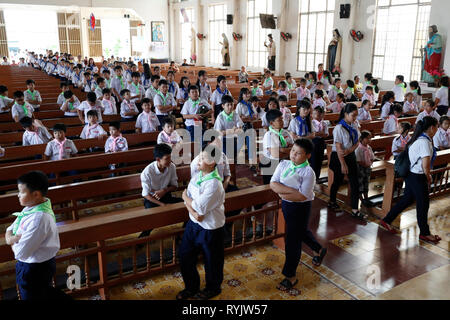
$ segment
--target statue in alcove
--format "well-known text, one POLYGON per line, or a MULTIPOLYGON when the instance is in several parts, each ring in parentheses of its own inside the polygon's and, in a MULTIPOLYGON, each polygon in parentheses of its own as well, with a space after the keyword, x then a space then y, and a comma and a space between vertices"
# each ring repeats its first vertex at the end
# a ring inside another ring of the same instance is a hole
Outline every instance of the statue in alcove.
POLYGON ((436 25, 429 26, 429 40, 426 45, 426 47, 421 49, 423 55, 422 74, 422 80, 430 84, 434 84, 438 85, 438 80, 441 75, 440 65, 442 56, 442 38, 440 34, 438 34, 438 29, 436 25))
POLYGON ((223 34, 222 32, 223 42, 219 42, 222 46, 221 52, 223 60, 222 66, 230 66, 229 46, 229 42, 227 37, 224 32, 223 34))
POLYGON ((333 31, 333 37, 328 47, 328 53, 327 57, 326 69, 330 71, 333 75, 336 74, 340 74, 341 72, 340 66, 341 62, 342 40, 342 38, 337 28, 333 31))

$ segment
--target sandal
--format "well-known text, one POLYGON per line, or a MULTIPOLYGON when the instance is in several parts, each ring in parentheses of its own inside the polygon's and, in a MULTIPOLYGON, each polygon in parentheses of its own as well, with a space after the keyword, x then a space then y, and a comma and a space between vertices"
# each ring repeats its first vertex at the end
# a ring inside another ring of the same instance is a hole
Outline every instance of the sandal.
POLYGON ((186 289, 184 289, 178 293, 176 297, 176 300, 187 300, 189 298, 194 297, 197 293, 198 292, 193 292, 186 289))
POLYGON ((290 290, 298 283, 298 279, 295 280, 293 284, 290 280, 289 280, 286 278, 282 280, 276 288, 282 291, 286 291, 290 290))
POLYGON ((351 212, 352 217, 359 218, 357 219, 364 220, 365 222, 366 218, 366 215, 364 214, 360 211, 354 212, 352 210, 352 214, 351 212))
POLYGON ((425 242, 429 242, 435 244, 436 244, 441 240, 442 240, 438 235, 434 235, 434 240, 427 238, 428 236, 419 235, 419 239, 425 241, 425 242))
POLYGON ((388 231, 393 234, 397 234, 398 233, 391 225, 387 224, 384 220, 380 220, 380 225, 388 231))
POLYGON ((339 205, 335 202, 328 202, 328 206, 327 204, 328 208, 329 208, 335 211, 342 211, 339 205))
POLYGON ((312 260, 312 263, 316 266, 320 266, 324 257, 325 256, 327 252, 327 248, 322 248, 320 251, 318 256, 314 256, 312 260))
POLYGON ((195 298, 201 300, 208 300, 220 294, 221 292, 221 290, 215 290, 205 289, 195 294, 195 298))

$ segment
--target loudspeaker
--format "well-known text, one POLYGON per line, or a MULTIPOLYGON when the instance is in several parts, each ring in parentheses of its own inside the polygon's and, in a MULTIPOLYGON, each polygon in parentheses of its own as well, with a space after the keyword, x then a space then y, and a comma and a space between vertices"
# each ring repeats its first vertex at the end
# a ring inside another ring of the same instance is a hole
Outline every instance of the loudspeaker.
POLYGON ((348 19, 350 17, 350 13, 351 5, 349 4, 341 4, 340 7, 340 18, 343 19, 348 19))
POLYGON ((227 15, 227 23, 228 25, 232 25, 233 23, 233 15, 227 15))

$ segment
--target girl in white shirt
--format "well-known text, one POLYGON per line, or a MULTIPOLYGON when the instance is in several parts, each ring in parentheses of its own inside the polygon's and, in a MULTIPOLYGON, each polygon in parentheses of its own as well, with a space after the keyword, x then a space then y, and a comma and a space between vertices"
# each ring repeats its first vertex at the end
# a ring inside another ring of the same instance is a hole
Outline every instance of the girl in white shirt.
POLYGON ((388 117, 388 118, 384 123, 383 132, 385 135, 389 135, 394 134, 398 131, 399 123, 398 124, 398 119, 402 114, 402 109, 401 105, 397 104, 392 104, 391 107, 388 117))
POLYGON ((417 115, 416 123, 417 123, 425 117, 428 116, 430 116, 434 118, 438 121, 440 120, 440 116, 434 109, 435 105, 433 101, 433 100, 430 99, 425 102, 424 111, 420 112, 418 116, 417 115))
POLYGON ((197 85, 200 91, 200 98, 205 101, 209 102, 211 98, 211 94, 212 94, 210 85, 206 82, 208 78, 207 76, 207 72, 204 70, 200 70, 198 73, 198 78, 197 85))
POLYGON ((397 75, 395 81, 395 85, 392 90, 394 92, 395 96, 395 101, 399 103, 402 103, 404 100, 404 94, 405 96, 407 86, 405 82, 404 81, 404 76, 402 75, 397 75))
POLYGON ((410 132, 412 125, 408 122, 401 122, 399 126, 398 131, 399 136, 393 139, 392 146, 391 150, 395 160, 398 156, 405 148, 410 139, 409 130, 410 132))
POLYGON ((371 86, 367 86, 365 91, 362 97, 361 101, 369 100, 368 101, 372 104, 370 105, 375 106, 375 97, 373 91, 373 87, 371 86))
POLYGON ((286 96, 289 101, 290 95, 288 88, 287 90, 287 85, 285 81, 280 81, 278 85, 279 87, 278 91, 277 92, 278 96, 282 96, 282 95, 286 96))
POLYGON ((182 77, 180 81, 179 87, 178 87, 176 99, 178 104, 183 105, 189 98, 189 90, 190 82, 188 77, 182 77))
POLYGON ((436 134, 433 138, 433 141, 435 149, 440 150, 445 150, 450 148, 450 132, 449 128, 450 122, 450 118, 445 115, 446 116, 441 116, 440 120, 439 122, 440 126, 436 134))
POLYGON ((449 105, 448 102, 450 88, 449 90, 449 80, 448 76, 446 76, 441 79, 441 88, 436 92, 435 103, 437 107, 436 111, 440 116, 447 114, 449 105))
POLYGON ((387 91, 383 97, 382 102, 382 106, 380 112, 381 112, 380 117, 380 118, 384 120, 387 119, 391 106, 394 102, 395 100, 395 96, 394 92, 390 91, 387 91))
POLYGON ((362 103, 361 107, 358 110, 358 115, 357 120, 361 123, 369 122, 373 120, 372 119, 370 111, 372 107, 372 105, 370 101, 368 100, 363 100, 362 103))
POLYGON ((302 78, 300 81, 300 85, 296 90, 297 100, 300 101, 304 99, 305 98, 311 99, 311 94, 310 90, 306 87, 307 83, 306 79, 302 78))
POLYGON ((292 118, 292 114, 289 108, 288 103, 288 99, 285 95, 281 95, 278 99, 280 107, 280 111, 282 112, 283 116, 283 120, 284 126, 283 124, 283 129, 287 129, 292 118))
MULTIPOLYGON (((418 110, 419 111, 422 107, 422 96, 421 89, 419 85, 418 81, 414 81, 410 82, 411 93, 413 94, 415 104, 418 110)), ((405 97, 406 99, 406 96, 405 97)))
POLYGON ((316 107, 320 107, 324 108, 326 107, 326 103, 323 98, 323 91, 318 89, 315 90, 314 95, 313 108, 316 107))
POLYGON ((419 109, 414 100, 414 95, 412 92, 408 92, 405 96, 405 101, 403 105, 403 114, 406 116, 413 116, 418 114, 419 109))
POLYGON ((410 162, 410 171, 405 180, 405 191, 402 197, 380 222, 381 225, 392 233, 396 233, 395 229, 390 225, 398 216, 398 215, 416 201, 416 207, 418 224, 420 231, 419 239, 437 244, 442 239, 437 235, 431 235, 428 223, 428 215, 430 198, 429 193, 429 189, 432 182, 431 170, 436 156, 436 152, 433 147, 432 140, 438 129, 438 121, 432 117, 426 117, 417 123, 415 131, 410 141, 407 145, 408 154, 410 162))
POLYGON ((211 97, 212 107, 214 114, 213 120, 223 111, 222 102, 222 98, 225 94, 226 95, 232 96, 227 87, 226 77, 222 75, 221 75, 217 77, 217 84, 216 89, 213 93, 211 97))

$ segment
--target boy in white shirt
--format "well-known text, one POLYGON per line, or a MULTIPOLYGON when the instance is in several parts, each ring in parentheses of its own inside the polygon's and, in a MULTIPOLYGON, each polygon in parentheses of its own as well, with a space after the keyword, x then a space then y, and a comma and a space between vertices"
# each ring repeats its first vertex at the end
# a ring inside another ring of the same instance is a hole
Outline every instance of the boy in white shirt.
POLYGON ((144 95, 145 91, 144 87, 140 84, 140 74, 137 72, 133 72, 131 75, 131 80, 129 84, 128 85, 128 90, 130 90, 131 99, 135 104, 140 106, 141 102, 142 104, 142 99, 144 95))
POLYGON ((24 93, 24 98, 26 102, 30 104, 33 108, 34 112, 38 112, 40 107, 39 103, 42 103, 42 99, 40 95, 39 91, 35 90, 35 81, 31 79, 30 79, 26 81, 27 89, 24 93))
POLYGON ((405 82, 404 81, 404 76, 400 75, 397 75, 395 81, 395 85, 392 89, 393 93, 394 91, 395 98, 395 102, 400 103, 402 103, 404 100, 407 86, 405 82))
POLYGON ((25 146, 40 144, 46 144, 52 139, 52 135, 48 132, 47 128, 44 127, 40 121, 32 119, 28 117, 25 117, 20 120, 20 123, 25 130, 23 134, 22 145, 25 146))
POLYGON ((82 91, 87 93, 91 92, 95 90, 94 82, 95 82, 91 77, 91 73, 86 71, 86 72, 83 73, 83 78, 82 91))
POLYGON ((103 78, 105 79, 105 88, 111 89, 112 80, 111 77, 111 72, 108 68, 101 73, 103 78))
POLYGON ((98 119, 97 112, 94 110, 89 110, 87 113, 88 123, 84 127, 80 135, 81 140, 82 139, 91 139, 96 138, 103 139, 107 134, 103 127, 97 123, 98 119))
POLYGON ((83 84, 83 76, 78 66, 74 66, 73 71, 71 78, 71 81, 74 87, 77 88, 82 88, 83 84))
POLYGON ((202 141, 202 134, 204 123, 213 112, 210 105, 205 101, 200 99, 199 94, 199 88, 196 86, 189 86, 189 100, 185 102, 181 111, 182 116, 185 121, 185 125, 191 136, 191 141, 194 141, 195 136, 195 132, 199 132, 200 138, 199 140, 202 141), (207 113, 201 113, 201 110, 205 110, 208 109, 207 113))
POLYGON ((144 133, 153 132, 157 131, 160 126, 160 123, 158 118, 154 112, 152 112, 152 103, 150 99, 144 97, 142 105, 143 110, 141 114, 137 117, 136 124, 136 133, 144 133))
POLYGON ((137 107, 135 103, 131 100, 131 95, 129 89, 125 89, 120 92, 120 94, 123 98, 121 105, 120 112, 120 116, 121 114, 122 121, 132 121, 135 119, 139 112, 137 107))
POLYGON ((117 98, 118 102, 122 102, 123 98, 120 94, 121 91, 126 89, 127 87, 126 81, 122 74, 123 70, 121 66, 117 65, 118 66, 114 67, 115 76, 111 81, 111 88, 114 95, 117 98))
POLYGON ((71 90, 67 90, 69 91, 65 91, 63 95, 64 101, 61 106, 60 110, 64 111, 64 116, 67 117, 74 117, 78 116, 78 107, 80 106, 80 102, 78 98, 75 96, 71 90))
POLYGON ((161 125, 162 126, 162 130, 158 136, 157 138, 157 142, 158 144, 163 143, 165 143, 172 147, 174 147, 177 143, 181 143, 182 139, 178 134, 175 129, 175 124, 173 118, 169 116, 168 116, 164 118, 163 119, 161 125))
POLYGON ((120 131, 120 122, 113 122, 109 123, 109 131, 110 135, 107 140, 106 139, 104 150, 105 148, 105 153, 112 153, 126 151, 128 150, 128 144, 126 138, 122 136, 122 135, 120 131))
POLYGON ((223 280, 224 252, 225 194, 222 183, 222 179, 217 171, 215 158, 218 148, 213 148, 211 152, 202 152, 199 164, 200 172, 192 177, 187 189, 183 193, 183 199, 188 210, 190 218, 186 225, 179 251, 181 272, 186 288, 177 294, 176 300, 184 300, 193 297, 203 300, 207 300, 221 293, 221 284, 223 280), (197 268, 197 260, 199 252, 203 252, 205 264, 205 270, 206 288, 200 291, 200 280, 197 268))
POLYGON ((103 91, 106 87, 106 83, 104 78, 100 77, 98 77, 97 80, 95 87, 94 93, 96 94, 97 100, 102 101, 103 99, 103 91))
POLYGON ((15 102, 11 109, 12 117, 13 118, 15 122, 19 122, 23 117, 28 117, 33 118, 33 116, 34 108, 24 100, 24 95, 22 91, 15 91, 14 94, 15 102))
POLYGON ((88 123, 87 112, 91 110, 95 110, 97 112, 98 116, 98 123, 102 123, 103 119, 102 118, 102 113, 104 109, 104 108, 101 102, 97 100, 97 95, 93 92, 88 92, 87 96, 86 101, 83 101, 78 107, 78 114, 80 121, 84 124, 88 123))
POLYGON ((151 86, 147 89, 145 93, 145 97, 151 99, 154 103, 154 98, 157 94, 159 85, 160 77, 157 75, 153 74, 151 77, 151 86))
POLYGON ((274 84, 274 82, 271 76, 271 72, 270 70, 266 70, 264 73, 264 79, 263 86, 264 92, 266 95, 270 95, 272 92, 274 84))
POLYGON ((3 113, 7 113, 10 111, 10 107, 14 104, 14 99, 12 99, 8 98, 8 89, 6 86, 0 85, 0 114, 3 113))
POLYGON ((107 88, 106 88, 102 90, 103 96, 102 103, 104 110, 103 114, 106 115, 116 115, 117 113, 117 108, 115 99, 111 97, 111 89, 107 88))
MULTIPOLYGON (((177 104, 172 94, 168 92, 169 87, 167 81, 163 79, 158 82, 159 89, 156 94, 153 98, 153 103, 155 108, 155 112, 161 124, 163 118, 167 116, 172 113, 172 111, 176 108, 177 104)), ((161 130, 161 128, 158 129, 161 130)))
POLYGON ((17 261, 16 266, 16 278, 21 300, 51 300, 52 283, 56 268, 55 257, 60 248, 59 234, 56 223, 56 219, 52 207, 50 199, 45 198, 48 190, 48 178, 42 171, 31 171, 18 178, 19 202, 25 208, 19 213, 15 213, 16 218, 13 224, 7 228, 5 239, 6 244, 11 245, 12 250, 17 261))
POLYGON ((62 91, 58 96, 57 101, 58 106, 61 107, 63 103, 64 103, 66 99, 64 97, 64 93, 69 90, 70 90, 69 85, 67 82, 61 82, 60 85, 60 87, 62 91))
POLYGON ((48 142, 46 148, 44 155, 45 155, 44 160, 58 160, 67 159, 71 157, 77 155, 78 151, 75 145, 72 140, 66 138, 65 134, 66 132, 66 126, 63 124, 55 124, 53 128, 53 133, 54 139, 48 142))
POLYGON ((262 90, 259 86, 259 81, 257 79, 253 79, 251 83, 252 83, 251 91, 251 95, 253 96, 262 97, 264 94, 262 90))

